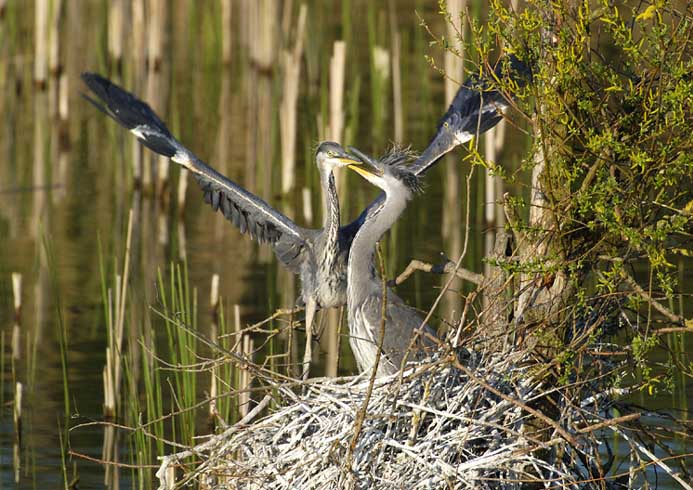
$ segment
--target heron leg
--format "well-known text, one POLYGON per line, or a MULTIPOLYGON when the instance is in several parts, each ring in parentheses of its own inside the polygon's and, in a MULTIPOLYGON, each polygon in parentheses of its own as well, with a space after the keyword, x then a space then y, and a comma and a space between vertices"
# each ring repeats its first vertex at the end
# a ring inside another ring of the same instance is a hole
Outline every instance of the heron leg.
POLYGON ((306 341, 303 362, 303 372, 302 377, 304 380, 308 378, 312 356, 313 323, 314 318, 317 308, 317 304, 314 298, 308 298, 306 302, 306 317, 305 321, 306 341))

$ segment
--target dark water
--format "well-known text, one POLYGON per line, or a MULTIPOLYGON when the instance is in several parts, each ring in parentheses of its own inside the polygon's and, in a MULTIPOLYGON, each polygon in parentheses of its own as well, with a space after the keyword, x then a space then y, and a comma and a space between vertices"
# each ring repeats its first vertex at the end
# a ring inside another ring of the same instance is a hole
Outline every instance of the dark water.
MULTIPOLYGON (((0 127, 0 323, 5 348, 0 423, 0 488, 53 488, 61 483, 60 427, 102 419, 106 333, 101 291, 101 264, 112 274, 115 260, 121 270, 128 214, 134 209, 135 224, 131 270, 131 322, 144 322, 149 306, 159 304, 155 285, 157 269, 167 271, 171 262, 187 261, 191 285, 197 288, 202 329, 210 322, 208 303, 211 275, 220 274, 220 294, 230 317, 232 305, 240 305, 242 323, 253 323, 294 302, 298 286, 266 249, 249 240, 204 204, 195 183, 191 180, 184 210, 175 203, 179 170, 171 166, 171 179, 161 198, 133 185, 132 162, 141 151, 128 135, 83 100, 78 74, 85 70, 103 72, 152 103, 181 141, 205 160, 305 225, 319 226, 321 199, 312 154, 325 132, 319 120, 327 121, 329 59, 335 39, 348 39, 344 102, 346 131, 343 142, 373 153, 381 153, 394 138, 391 77, 380 92, 374 90, 370 54, 373 43, 390 50, 390 19, 386 2, 308 2, 307 38, 298 109, 297 188, 286 196, 280 196, 279 109, 281 88, 281 73, 262 70, 252 63, 243 10, 235 8, 232 61, 222 64, 218 6, 180 3, 167 5, 164 48, 158 73, 149 77, 127 50, 120 77, 107 65, 106 11, 98 1, 65 5, 60 38, 68 114, 63 121, 57 114, 57 80, 52 80, 44 92, 32 86, 33 6, 14 3, 1 23, 9 41, 0 48, 0 107, 3 117, 0 127), (18 485, 14 485, 12 405, 14 382, 10 366, 13 313, 11 275, 14 271, 22 274, 22 308, 19 323, 20 358, 16 361, 16 379, 24 384, 24 408, 18 485), (61 323, 67 331, 70 414, 65 414, 59 341, 61 323), (314 218, 310 223, 303 214, 302 188, 309 188, 314 218)), ((455 236, 440 238, 445 213, 464 217, 466 165, 460 164, 465 152, 460 150, 426 178, 426 194, 415 200, 383 245, 390 277, 414 258, 437 262, 442 252, 453 258, 463 225, 453 222, 455 236), (461 213, 445 205, 446 165, 459 166, 460 195, 447 197, 461 213)), ((402 37, 403 143, 422 151, 445 107, 442 77, 427 64, 423 54, 430 54, 442 65, 442 53, 429 50, 427 37, 414 12, 415 8, 435 32, 444 33, 445 25, 437 14, 437 1, 396 1, 397 27, 402 37)), ((482 273, 486 226, 483 221, 483 170, 477 169, 472 179, 470 244, 463 266, 482 273)), ((352 219, 377 193, 354 175, 345 176, 340 186, 345 220, 352 219)), ((419 273, 398 291, 412 303, 426 309, 438 294, 441 278, 419 273)), ((102 456, 103 427, 72 431, 68 447, 95 459, 102 456)), ((680 380, 676 394, 645 397, 641 401, 647 407, 688 409, 693 400, 690 381, 680 380)), ((82 489, 103 486, 103 466, 77 458, 67 462, 69 475, 76 464, 82 489)), ((510 169, 517 168, 526 139, 510 127, 499 160, 510 169)), ((346 341, 342 341, 341 373, 353 372, 346 341)), ((120 483, 128 486, 133 473, 121 469, 120 483)), ((455 317, 453 294, 443 314, 455 317)), ((526 184, 505 189, 516 194, 527 193, 526 184)), ((129 461, 127 444, 123 444, 119 461, 129 461)), ((689 266, 681 286, 690 292, 689 266)), ((690 450, 690 442, 681 441, 680 451, 690 450)), ((141 157, 148 166, 151 156, 145 151, 141 157)), ((320 358, 330 349, 323 340, 320 358)))

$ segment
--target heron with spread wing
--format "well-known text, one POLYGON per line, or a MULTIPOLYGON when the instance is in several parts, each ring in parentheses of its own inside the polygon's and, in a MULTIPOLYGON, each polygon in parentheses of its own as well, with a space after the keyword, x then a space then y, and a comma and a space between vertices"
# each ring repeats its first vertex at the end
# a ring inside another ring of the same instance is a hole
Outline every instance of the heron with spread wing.
POLYGON ((84 73, 81 77, 99 101, 86 97, 92 104, 130 131, 149 149, 168 158, 190 171, 201 187, 205 200, 215 211, 219 211, 243 233, 247 233, 261 243, 266 242, 272 246, 277 257, 290 271, 300 275, 302 288, 301 297, 306 304, 308 326, 312 323, 313 315, 317 308, 339 306, 345 303, 346 262, 349 244, 344 242, 340 227, 339 205, 333 170, 348 164, 359 165, 358 161, 335 142, 322 142, 317 149, 316 158, 327 209, 322 229, 308 229, 300 226, 261 199, 207 165, 173 136, 164 123, 148 105, 110 81, 96 74, 84 73))
MULTIPOLYGON (((314 313, 319 308, 337 307, 346 304, 347 262, 352 241, 369 214, 383 203, 384 195, 379 196, 350 224, 340 227, 339 204, 334 181, 334 169, 349 164, 356 165, 360 163, 337 143, 325 142, 318 147, 316 155, 327 212, 322 229, 308 229, 300 226, 261 199, 207 165, 173 136, 164 123, 148 105, 112 82, 94 73, 82 73, 82 79, 99 100, 84 96, 100 110, 129 130, 147 147, 189 170, 197 180, 204 194, 205 201, 245 233, 261 242, 269 242, 281 263, 301 278, 301 300, 306 304, 306 327, 310 333, 314 313)), ((436 134, 427 148, 412 166, 412 172, 417 175, 425 173, 445 154, 498 123, 508 104, 499 92, 486 89, 484 84, 472 78, 461 87, 438 127, 436 134)))

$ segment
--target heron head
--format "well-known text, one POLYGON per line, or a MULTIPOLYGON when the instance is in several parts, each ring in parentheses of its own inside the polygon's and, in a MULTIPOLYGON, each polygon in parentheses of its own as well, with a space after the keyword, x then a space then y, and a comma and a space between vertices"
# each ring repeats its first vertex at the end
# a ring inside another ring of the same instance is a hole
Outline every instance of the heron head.
POLYGON ((325 141, 320 144, 316 153, 316 160, 319 167, 324 165, 332 169, 343 167, 349 165, 360 165, 362 162, 357 158, 347 152, 342 146, 337 143, 329 141, 325 141))
POLYGON ((355 166, 349 165, 349 168, 355 171, 371 183, 386 191, 404 191, 410 195, 421 192, 421 185, 419 177, 409 168, 409 163, 413 157, 412 153, 408 149, 394 148, 378 159, 373 158, 353 147, 349 147, 349 150, 359 158, 364 164, 360 166, 355 166))

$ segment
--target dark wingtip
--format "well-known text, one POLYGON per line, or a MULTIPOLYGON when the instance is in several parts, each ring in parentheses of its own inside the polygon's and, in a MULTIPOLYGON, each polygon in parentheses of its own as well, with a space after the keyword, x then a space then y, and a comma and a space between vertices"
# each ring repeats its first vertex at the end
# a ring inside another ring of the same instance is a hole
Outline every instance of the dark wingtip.
POLYGON ((81 77, 82 81, 87 85, 92 92, 104 101, 108 101, 108 90, 112 83, 107 79, 95 73, 91 72, 82 72, 81 77))
POLYGON ((99 101, 86 97, 88 101, 110 116, 127 129, 131 129, 141 126, 147 126, 158 132, 164 138, 170 138, 171 134, 165 124, 151 108, 148 104, 139 99, 134 95, 101 75, 91 72, 84 72, 80 75, 83 81, 99 101))

